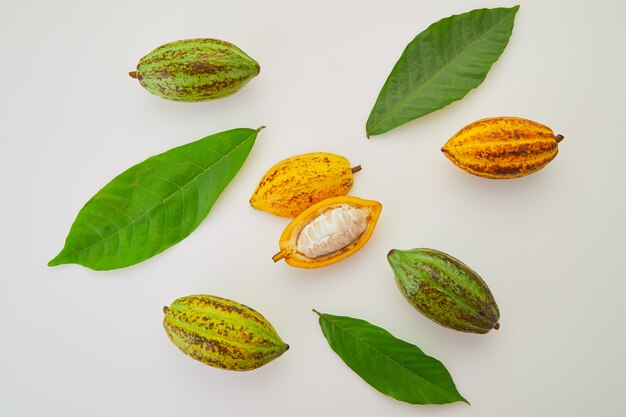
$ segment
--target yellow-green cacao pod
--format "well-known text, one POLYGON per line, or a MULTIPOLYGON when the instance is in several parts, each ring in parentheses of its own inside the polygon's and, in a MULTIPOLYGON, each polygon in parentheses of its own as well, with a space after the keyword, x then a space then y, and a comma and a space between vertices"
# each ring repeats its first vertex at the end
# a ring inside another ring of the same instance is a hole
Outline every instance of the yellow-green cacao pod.
POLYGON ((189 39, 168 43, 155 49, 139 60, 136 71, 129 72, 132 78, 137 78, 143 87, 150 92, 168 100, 191 102, 204 101, 228 96, 236 92, 259 73, 260 67, 258 63, 236 46, 228 42, 216 39, 189 39))
POLYGON ((194 295, 176 299, 169 307, 164 307, 165 315, 163 325, 170 340, 185 354, 205 364, 219 368, 238 371, 253 370, 269 362, 283 354, 289 347, 281 339, 270 323, 259 313, 251 308, 234 301, 210 295, 194 295))
POLYGON ((397 285, 408 302, 425 316, 443 326, 459 331, 475 333, 486 333, 493 329, 499 329, 498 321, 501 314, 489 288, 479 275, 459 260, 445 253, 432 249, 393 250, 389 251, 388 260, 394 272, 397 285))

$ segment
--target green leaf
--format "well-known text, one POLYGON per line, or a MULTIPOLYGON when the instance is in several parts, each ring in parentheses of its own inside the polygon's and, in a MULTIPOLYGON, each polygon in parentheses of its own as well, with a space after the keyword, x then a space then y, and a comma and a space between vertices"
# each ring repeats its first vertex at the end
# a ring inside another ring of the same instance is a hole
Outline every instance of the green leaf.
POLYGON ((492 65, 499 57, 508 43, 513 27, 515 16, 519 6, 508 8, 481 9, 443 19, 433 24, 417 36, 409 43, 387 79, 368 118, 366 129, 368 136, 381 134, 410 121, 442 108, 464 97, 468 92, 481 84, 485 78, 492 65))
POLYGON ((349 367, 375 389, 398 400, 414 404, 442 404, 463 401, 469 404, 458 392, 450 375, 441 362, 423 353, 418 347, 396 338, 385 330, 360 319, 319 313, 314 310, 319 316, 319 322, 323 333, 331 347, 349 367))
POLYGON ((256 130, 244 128, 225 131, 173 149, 152 157, 132 167, 116 177, 90 199, 80 211, 71 228, 63 249, 48 265, 53 266, 70 263, 75 263, 97 270, 109 270, 133 265, 151 257, 181 241, 193 231, 206 216, 221 193, 243 165, 255 141, 257 134, 262 127, 256 130))

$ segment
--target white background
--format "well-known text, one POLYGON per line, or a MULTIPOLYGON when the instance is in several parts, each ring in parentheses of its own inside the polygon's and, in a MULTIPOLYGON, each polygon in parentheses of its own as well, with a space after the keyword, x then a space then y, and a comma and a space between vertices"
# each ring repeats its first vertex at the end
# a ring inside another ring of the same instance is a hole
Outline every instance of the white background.
POLYGON ((0 416, 171 416, 175 415, 264 416, 416 416, 622 416, 626 369, 625 178, 624 1, 522 1, 509 45, 484 82, 459 103, 367 141, 363 127, 383 82, 407 43, 434 21, 478 7, 513 6, 503 1, 317 1, 304 5, 291 1, 3 1, 0 7, 0 108, 1 254, 0 416), (48 269, 46 263, 60 251, 70 226, 82 205, 116 174, 151 155, 219 131, 267 124, 244 166, 198 229, 184 241, 138 266, 99 273, 73 264, 48 269), (287 220, 251 209, 247 201, 263 173, 280 159, 309 151, 331 151, 363 166, 351 194, 380 201, 384 207, 375 235, 361 251, 341 263, 319 270, 300 270, 270 261, 287 220), (329 348, 310 309, 365 319, 418 346, 447 365, 459 390, 473 405, 417 406, 398 402, 375 391, 350 370, 329 348), (284 356, 253 372, 236 373, 210 368, 185 356, 169 342, 161 325, 163 307, 178 297, 204 292, 237 300, 264 313, 291 348, 284 356), (492 289, 501 310, 501 329, 485 335, 465 334, 442 328, 422 317, 400 295, 385 256, 391 248, 405 249, 429 246, 455 255, 479 272, 492 289), (142 55, 170 40, 212 36, 233 42, 261 63, 261 74, 235 96, 206 103, 174 103, 153 96, 127 75, 142 55), (452 165, 438 150, 458 129, 477 119, 501 115, 523 116, 546 124, 566 137, 555 160, 540 172, 518 180, 496 181, 471 176, 452 165))

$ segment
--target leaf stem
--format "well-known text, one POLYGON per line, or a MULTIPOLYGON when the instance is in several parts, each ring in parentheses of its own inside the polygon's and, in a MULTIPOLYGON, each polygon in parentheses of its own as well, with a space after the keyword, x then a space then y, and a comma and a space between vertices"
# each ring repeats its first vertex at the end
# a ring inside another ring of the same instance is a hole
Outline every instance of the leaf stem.
POLYGON ((257 133, 261 130, 267 127, 264 125, 262 125, 258 128, 257 128, 255 132, 257 133))
POLYGON ((320 317, 323 315, 315 309, 312 309, 313 313, 314 312, 320 317))

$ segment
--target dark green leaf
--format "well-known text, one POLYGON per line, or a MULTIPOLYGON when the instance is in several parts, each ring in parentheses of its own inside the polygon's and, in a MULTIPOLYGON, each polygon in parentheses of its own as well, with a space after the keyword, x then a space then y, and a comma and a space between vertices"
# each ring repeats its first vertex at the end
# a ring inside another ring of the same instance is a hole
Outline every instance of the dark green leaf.
POLYGON ((399 400, 415 404, 441 404, 459 401, 468 402, 458 392, 450 375, 441 362, 423 353, 418 347, 396 338, 385 330, 360 319, 318 313, 321 329, 331 347, 349 367, 374 388, 387 395, 399 400))
POLYGON ((97 270, 107 270, 125 267, 145 260, 181 241, 193 231, 207 215, 216 200, 241 167, 250 152, 259 130, 243 128, 222 132, 170 150, 150 158, 130 168, 115 178, 90 199, 78 214, 71 228, 63 249, 48 265, 53 266, 69 263, 76 263, 97 270))
POLYGON ((442 108, 464 97, 468 92, 481 84, 485 78, 492 65, 499 57, 508 43, 513 27, 515 16, 519 6, 508 8, 481 9, 443 19, 433 24, 417 36, 409 43, 387 79, 368 118, 366 129, 368 136, 381 134, 410 121, 442 108))

